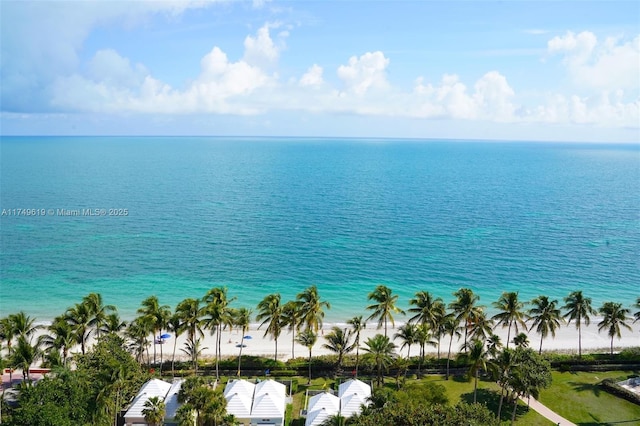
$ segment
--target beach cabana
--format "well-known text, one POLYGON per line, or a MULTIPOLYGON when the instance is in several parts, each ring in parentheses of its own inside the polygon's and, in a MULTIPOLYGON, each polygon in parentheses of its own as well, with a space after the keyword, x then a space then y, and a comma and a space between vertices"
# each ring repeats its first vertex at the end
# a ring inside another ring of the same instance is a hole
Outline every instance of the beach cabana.
POLYGON ((251 411, 253 400, 254 392, 256 385, 245 380, 233 380, 228 382, 223 393, 227 403, 226 409, 228 414, 233 414, 237 421, 244 425, 250 425, 251 411))
POLYGON ((273 380, 265 380, 256 385, 254 393, 250 424, 253 426, 268 426, 266 425, 280 426, 284 425, 284 420, 286 404, 286 386, 273 380))
POLYGON ((327 392, 324 392, 313 396, 309 399, 306 418, 305 422, 305 426, 316 426, 322 424, 326 419, 339 413, 340 409, 340 398, 327 392))
POLYGON ((178 409, 181 405, 178 400, 178 395, 180 391, 184 379, 178 379, 173 382, 164 400, 165 406, 165 415, 164 426, 177 426, 177 422, 175 421, 175 417, 178 409))
POLYGON ((172 386, 171 384, 162 380, 152 379, 144 384, 132 402, 124 416, 125 424, 127 426, 140 425, 147 425, 143 414, 142 413, 145 407, 145 403, 152 397, 159 397, 164 400, 172 386))
POLYGON ((352 379, 342 383, 339 387, 340 409, 340 414, 345 418, 361 412, 361 406, 364 404, 368 404, 368 399, 371 395, 371 388, 368 384, 356 379, 352 379))

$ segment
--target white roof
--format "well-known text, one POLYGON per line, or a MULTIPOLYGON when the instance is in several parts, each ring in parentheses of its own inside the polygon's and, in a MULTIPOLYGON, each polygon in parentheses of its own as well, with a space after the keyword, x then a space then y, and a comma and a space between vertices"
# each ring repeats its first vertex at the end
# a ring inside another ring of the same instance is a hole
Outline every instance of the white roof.
POLYGON ((305 426, 314 426, 322 424, 329 417, 339 413, 340 403, 340 399, 333 395, 325 392, 313 396, 309 400, 306 419, 305 426))
POLYGON ((228 400, 228 396, 236 394, 247 396, 250 399, 252 399, 256 385, 247 381, 248 380, 239 379, 241 380, 235 380, 228 382, 224 391, 224 395, 228 400))
POLYGON ((255 393, 254 398, 257 399, 261 395, 268 393, 279 397, 285 400, 286 396, 286 387, 284 384, 277 382, 273 380, 266 380, 257 384, 255 388, 255 393))
POLYGON ((344 418, 349 417, 355 414, 359 414, 361 410, 361 406, 366 403, 366 398, 361 395, 356 393, 340 398, 340 402, 341 406, 340 413, 344 418))
POLYGON ((177 411, 181 404, 178 401, 178 395, 180 391, 184 379, 178 379, 173 382, 166 396, 164 401, 165 405, 165 419, 174 419, 177 411))
POLYGON ((224 397, 227 401, 226 409, 228 413, 233 415, 237 418, 249 418, 251 414, 252 402, 252 397, 238 393, 234 393, 224 397))
POLYGON ((258 395, 254 398, 251 414, 251 418, 284 418, 285 410, 285 398, 272 393, 262 393, 264 394, 258 395))
POLYGON ((134 400, 130 407, 125 414, 125 419, 142 419, 144 422, 144 416, 142 413, 145 403, 152 397, 159 397, 164 400, 165 396, 171 388, 171 384, 161 380, 153 379, 144 384, 134 399, 134 400))
POLYGON ((340 398, 356 393, 360 395, 364 395, 365 399, 371 395, 371 387, 367 384, 359 380, 355 379, 351 379, 339 385, 339 391, 338 395, 340 398))

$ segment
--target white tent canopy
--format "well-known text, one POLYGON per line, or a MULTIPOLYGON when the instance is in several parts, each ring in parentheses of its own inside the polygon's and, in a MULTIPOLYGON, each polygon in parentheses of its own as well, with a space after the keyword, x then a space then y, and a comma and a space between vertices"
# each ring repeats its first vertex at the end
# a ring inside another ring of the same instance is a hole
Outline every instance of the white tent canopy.
POLYGON ((159 397, 164 401, 165 397, 171 388, 171 384, 162 380, 153 379, 145 383, 134 399, 134 400, 125 414, 124 418, 127 425, 138 424, 147 424, 142 413, 145 407, 145 403, 152 397, 159 397))
POLYGON ((321 424, 328 418, 339 413, 340 407, 340 399, 329 393, 325 392, 313 396, 309 399, 305 426, 316 426, 321 424))

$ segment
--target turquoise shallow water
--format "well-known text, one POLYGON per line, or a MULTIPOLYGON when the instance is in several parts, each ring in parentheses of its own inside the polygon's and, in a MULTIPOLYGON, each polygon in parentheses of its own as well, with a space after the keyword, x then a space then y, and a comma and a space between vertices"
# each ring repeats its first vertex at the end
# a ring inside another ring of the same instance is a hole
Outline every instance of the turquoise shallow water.
POLYGON ((55 212, 42 216, 3 215, 0 220, 1 254, 0 315, 22 310, 43 320, 56 316, 89 292, 102 292, 106 303, 116 304, 124 318, 132 318, 141 300, 154 293, 172 307, 185 297, 200 297, 212 286, 225 285, 238 300, 234 304, 252 307, 269 292, 280 292, 287 300, 312 283, 318 285, 322 297, 332 303, 326 319, 336 322, 364 312, 367 293, 382 282, 398 292, 402 307, 417 290, 428 290, 448 301, 459 287, 472 287, 487 307, 504 291, 519 291, 524 300, 543 294, 559 299, 580 288, 599 306, 605 299, 631 304, 640 293, 640 145, 606 145, 383 140, 204 138, 1 138, 1 170, 1 209, 29 208, 55 212), (57 209, 127 209, 127 216, 64 216, 57 209))

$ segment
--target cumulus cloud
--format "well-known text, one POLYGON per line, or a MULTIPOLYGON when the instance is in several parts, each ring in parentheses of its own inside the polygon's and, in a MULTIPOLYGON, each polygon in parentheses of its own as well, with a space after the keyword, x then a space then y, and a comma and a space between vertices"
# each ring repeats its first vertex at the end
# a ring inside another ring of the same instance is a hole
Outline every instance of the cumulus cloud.
POLYGON ((338 68, 337 73, 338 77, 342 80, 347 90, 356 94, 361 95, 373 88, 386 88, 388 85, 385 71, 390 62, 380 50, 375 52, 367 52, 359 57, 353 56, 350 58, 347 65, 342 65, 338 68))
POLYGON ((270 35, 270 28, 277 28, 280 24, 271 24, 267 23, 260 28, 255 36, 248 35, 245 39, 244 44, 245 51, 244 60, 248 63, 253 65, 266 66, 272 64, 277 61, 281 50, 284 46, 284 38, 288 36, 288 32, 284 31, 279 34, 280 45, 276 45, 270 35))
POLYGON ((548 54, 553 55, 561 55, 568 72, 572 79, 577 85, 590 88, 613 90, 618 89, 638 89, 640 85, 640 35, 631 40, 626 41, 615 37, 609 37, 600 42, 594 33, 584 31, 577 34, 569 31, 565 35, 552 38, 547 44, 548 54))
POLYGON ((320 86, 323 82, 323 68, 316 64, 315 64, 309 68, 306 73, 302 75, 299 82, 301 86, 320 86))

